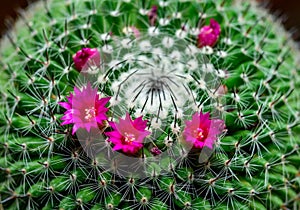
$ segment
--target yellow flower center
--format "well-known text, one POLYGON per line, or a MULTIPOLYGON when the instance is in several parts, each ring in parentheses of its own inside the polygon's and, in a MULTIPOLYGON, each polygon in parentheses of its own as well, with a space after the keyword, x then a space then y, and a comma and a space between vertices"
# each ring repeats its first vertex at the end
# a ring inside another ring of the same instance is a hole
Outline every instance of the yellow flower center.
POLYGON ((136 140, 136 139, 134 134, 125 132, 124 135, 124 140, 126 143, 130 143, 136 140))
POLYGON ((85 118, 86 120, 91 121, 92 118, 95 118, 96 114, 96 109, 94 107, 90 107, 92 108, 85 109, 85 115, 86 113, 85 118))
POLYGON ((198 128, 194 130, 195 135, 197 139, 203 139, 204 138, 203 129, 199 128, 198 128))

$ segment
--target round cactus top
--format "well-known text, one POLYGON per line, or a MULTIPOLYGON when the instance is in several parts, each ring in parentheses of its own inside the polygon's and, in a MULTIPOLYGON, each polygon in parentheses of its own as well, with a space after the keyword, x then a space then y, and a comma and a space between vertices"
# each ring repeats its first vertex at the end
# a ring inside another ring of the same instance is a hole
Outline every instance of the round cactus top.
POLYGON ((299 55, 289 34, 265 11, 253 3, 241 1, 149 0, 144 1, 132 0, 113 1, 73 0, 64 1, 53 0, 40 2, 26 11, 15 27, 1 42, 0 57, 1 68, 0 87, 1 96, 0 109, 0 203, 5 209, 208 209, 286 209, 299 207, 299 178, 300 90, 299 55))

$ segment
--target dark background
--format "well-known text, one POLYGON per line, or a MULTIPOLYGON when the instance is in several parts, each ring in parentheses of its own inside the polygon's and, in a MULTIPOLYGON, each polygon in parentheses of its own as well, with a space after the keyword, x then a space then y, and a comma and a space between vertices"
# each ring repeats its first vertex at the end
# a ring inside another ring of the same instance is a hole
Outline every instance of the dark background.
MULTIPOLYGON (((300 0, 256 0, 261 2, 269 8, 271 12, 282 19, 285 26, 289 31, 293 32, 293 37, 298 41, 300 41, 300 0)), ((28 4, 37 0, 1 0, 0 9, 0 37, 17 16, 17 11, 21 8, 26 8, 28 4)), ((247 1, 254 1, 252 0, 244 0, 247 1)))

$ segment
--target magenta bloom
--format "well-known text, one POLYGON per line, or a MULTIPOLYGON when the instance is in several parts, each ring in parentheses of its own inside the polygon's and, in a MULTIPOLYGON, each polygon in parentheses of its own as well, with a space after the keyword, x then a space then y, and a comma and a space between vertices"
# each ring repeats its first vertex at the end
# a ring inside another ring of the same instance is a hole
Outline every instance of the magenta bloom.
POLYGON ((74 95, 71 93, 69 97, 67 97, 68 102, 59 102, 59 105, 63 107, 68 110, 64 114, 64 115, 61 119, 63 120, 62 125, 70 124, 74 124, 73 128, 72 133, 73 134, 80 128, 86 129, 89 133, 91 128, 98 128, 98 126, 102 125, 104 120, 107 120, 106 112, 109 110, 105 107, 111 97, 101 98, 97 92, 97 88, 93 89, 90 83, 88 83, 87 86, 82 89, 82 91, 74 86, 74 95))
POLYGON ((139 29, 134 26, 132 26, 131 29, 135 37, 138 38, 140 37, 140 31, 138 30, 139 29))
POLYGON ((152 6, 151 9, 148 14, 148 18, 151 26, 154 26, 156 22, 158 14, 157 16, 157 12, 158 8, 157 6, 152 6))
POLYGON ((73 54, 73 59, 75 67, 78 71, 80 71, 84 68, 85 68, 89 66, 99 65, 100 63, 100 55, 99 51, 95 48, 91 49, 92 48, 82 48, 82 49, 78 51, 74 56, 73 54))
POLYGON ((132 35, 136 38, 139 38, 141 34, 139 30, 139 29, 134 26, 128 26, 130 27, 125 27, 123 30, 123 32, 127 35, 132 35))
POLYGON ((154 148, 151 148, 150 152, 155 156, 159 155, 163 152, 157 147, 152 147, 154 148))
POLYGON ((142 116, 133 120, 131 119, 129 114, 127 112, 126 115, 125 119, 119 119, 119 123, 112 122, 109 124, 113 127, 113 131, 104 133, 109 137, 109 141, 113 143, 114 145, 113 150, 118 151, 116 150, 121 150, 125 153, 129 154, 133 154, 137 153, 139 149, 143 148, 143 143, 144 139, 151 133, 149 131, 145 130, 147 126, 147 121, 142 119, 142 116))
POLYGON ((205 146, 211 149, 213 148, 213 145, 218 136, 224 129, 225 128, 224 121, 219 119, 214 119, 210 120, 210 114, 208 113, 203 114, 202 112, 198 113, 198 112, 192 116, 192 120, 190 121, 186 121, 185 123, 186 125, 183 134, 184 137, 187 142, 192 144, 195 148, 202 148, 205 146))
POLYGON ((200 29, 200 33, 198 35, 198 47, 202 47, 207 46, 213 47, 216 43, 217 42, 221 32, 221 29, 219 23, 213 19, 210 20, 210 25, 207 25, 203 27, 200 29))

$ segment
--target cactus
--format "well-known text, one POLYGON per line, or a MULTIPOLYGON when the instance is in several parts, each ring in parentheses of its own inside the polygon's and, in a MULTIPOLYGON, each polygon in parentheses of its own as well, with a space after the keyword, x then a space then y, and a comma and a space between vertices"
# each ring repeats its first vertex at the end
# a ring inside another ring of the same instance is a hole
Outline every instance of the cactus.
POLYGON ((298 52, 289 34, 265 11, 252 2, 211 0, 196 1, 192 0, 142 0, 98 0, 45 0, 34 5, 21 14, 21 19, 2 41, 0 53, 1 70, 0 87, 1 92, 0 115, 0 206, 5 209, 210 209, 300 209, 300 164, 299 137, 300 133, 299 96, 300 84, 298 52))

